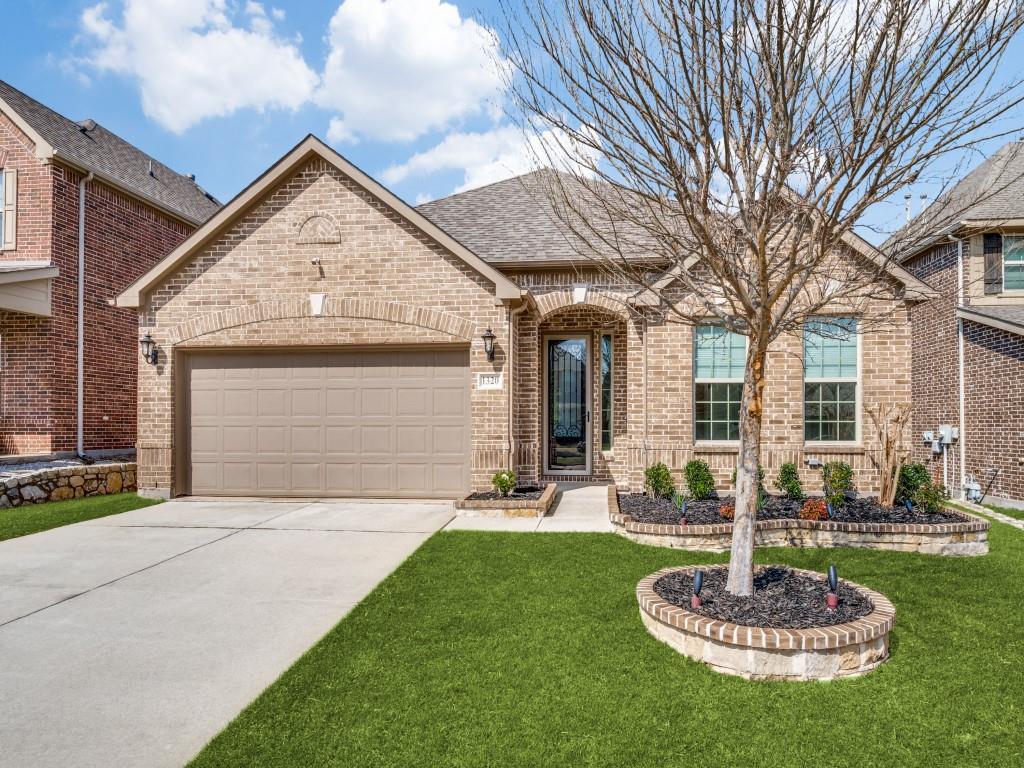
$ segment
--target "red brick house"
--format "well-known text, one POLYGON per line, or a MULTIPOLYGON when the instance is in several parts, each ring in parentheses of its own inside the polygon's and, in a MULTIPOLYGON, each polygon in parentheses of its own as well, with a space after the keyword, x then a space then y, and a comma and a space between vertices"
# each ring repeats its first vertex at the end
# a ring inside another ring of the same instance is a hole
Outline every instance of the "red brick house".
MULTIPOLYGON (((158 496, 205 495, 452 497, 489 486, 494 471, 511 467, 526 484, 558 477, 642 487, 644 467, 662 460, 677 473, 692 457, 707 460, 722 488, 728 487, 735 462, 745 339, 713 325, 682 325, 644 302, 638 286, 610 277, 582 258, 529 174, 413 208, 313 136, 306 138, 118 297, 118 305, 139 311, 140 332, 152 338, 152 354, 139 362, 139 492, 158 496)), ((910 401, 910 306, 934 295, 930 287, 853 236, 836 256, 866 266, 884 288, 876 298, 895 321, 885 328, 866 329, 836 307, 826 336, 819 321, 780 338, 770 347, 762 460, 771 478, 783 462, 797 462, 808 488, 820 487, 819 462, 836 459, 852 464, 861 491, 877 489, 877 440, 865 415, 875 405, 910 401)), ((664 263, 649 268, 671 282, 664 263)))
POLYGON ((940 297, 911 307, 913 335, 913 396, 916 459, 928 463, 934 476, 944 480, 954 492, 981 493, 995 500, 1024 501, 1024 141, 1008 142, 955 185, 892 239, 896 257, 911 271, 936 289, 940 297), (953 428, 945 436, 938 433, 942 426, 953 428))
POLYGON ((136 428, 137 321, 133 312, 111 306, 110 300, 176 246, 220 206, 189 177, 181 176, 90 119, 74 123, 0 80, 0 330, 0 456, 119 452, 134 448, 136 428))

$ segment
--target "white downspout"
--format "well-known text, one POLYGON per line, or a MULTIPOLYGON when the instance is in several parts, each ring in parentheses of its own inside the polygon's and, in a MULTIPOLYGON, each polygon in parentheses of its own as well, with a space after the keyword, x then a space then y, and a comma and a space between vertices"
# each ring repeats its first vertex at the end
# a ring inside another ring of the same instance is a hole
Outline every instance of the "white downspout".
POLYGON ((77 285, 77 396, 76 423, 76 455, 82 456, 84 443, 83 434, 84 412, 84 337, 85 255, 86 185, 93 180, 94 176, 92 171, 81 179, 79 186, 78 268, 77 285))
MULTIPOLYGON (((960 492, 962 497, 966 498, 966 458, 965 409, 965 360, 963 319, 957 316, 958 358, 959 415, 959 429, 958 433, 960 473, 960 492)), ((964 306, 964 279, 963 270, 964 240, 960 238, 957 249, 957 306, 964 306)))
MULTIPOLYGON (((515 397, 514 388, 515 332, 515 318, 527 309, 528 303, 524 301, 521 305, 513 310, 509 304, 507 317, 509 333, 507 367, 508 373, 508 455, 507 468, 514 470, 513 466, 515 445, 514 440, 514 401, 515 397)), ((538 474, 541 472, 538 467, 538 474)))

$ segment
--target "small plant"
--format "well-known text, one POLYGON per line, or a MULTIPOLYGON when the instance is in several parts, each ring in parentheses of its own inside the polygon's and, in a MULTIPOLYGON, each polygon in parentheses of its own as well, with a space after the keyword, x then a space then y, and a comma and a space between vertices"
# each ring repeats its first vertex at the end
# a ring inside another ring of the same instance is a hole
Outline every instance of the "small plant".
POLYGON ((702 460, 692 460, 684 466, 684 473, 690 497, 696 500, 701 500, 709 497, 715 492, 714 478, 707 463, 702 460))
POLYGON ((828 512, 825 500, 820 498, 813 498, 806 501, 800 511, 800 519, 807 520, 828 520, 828 512))
POLYGON ((667 466, 663 463, 659 462, 648 467, 645 471, 645 487, 649 495, 653 498, 664 498, 671 497, 676 489, 676 485, 667 466))
POLYGON ((734 505, 730 504, 722 504, 719 509, 719 513, 722 518, 730 521, 734 519, 735 509, 734 505))
POLYGON ((914 506, 920 511, 930 513, 942 512, 946 501, 950 499, 950 494, 944 485, 928 479, 919 486, 913 498, 914 506))
POLYGON ((784 496, 788 499, 798 501, 802 500, 804 497, 802 486, 796 464, 791 462, 786 462, 780 468, 778 476, 774 483, 775 488, 783 492, 784 496))
POLYGON ((931 478, 928 471, 923 464, 917 463, 904 464, 900 471, 895 497, 895 502, 902 505, 908 500, 914 500, 915 496, 922 485, 929 482, 931 478))
POLYGON ((492 485, 499 496, 508 496, 510 492, 514 489, 516 482, 516 476, 513 470, 501 470, 495 473, 492 477, 492 485))
POLYGON ((853 488, 853 473, 849 464, 839 461, 833 461, 825 464, 823 470, 823 479, 825 490, 825 500, 833 505, 833 509, 838 509, 845 501, 845 493, 853 488))

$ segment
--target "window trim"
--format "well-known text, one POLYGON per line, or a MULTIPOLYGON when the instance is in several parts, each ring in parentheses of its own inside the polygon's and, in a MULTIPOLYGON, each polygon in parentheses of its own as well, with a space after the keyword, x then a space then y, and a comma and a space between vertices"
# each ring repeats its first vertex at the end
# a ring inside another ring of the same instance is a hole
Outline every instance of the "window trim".
MULTIPOLYGON (((696 404, 696 391, 698 384, 744 384, 744 377, 735 378, 723 377, 699 377, 697 363, 697 329, 701 327, 723 327, 711 322, 693 325, 692 342, 691 411, 691 426, 694 445, 703 446, 727 446, 734 447, 739 445, 740 440, 718 439, 698 439, 696 435, 697 431, 696 404)), ((749 338, 743 334, 736 334, 742 336, 744 343, 744 362, 749 351, 749 338)), ((729 333, 728 329, 722 328, 729 333)))
POLYGON ((615 350, 614 335, 609 332, 600 332, 598 342, 598 363, 597 367, 599 399, 598 448, 603 455, 614 451, 615 443, 615 435, 614 420, 615 414, 614 399, 615 373, 616 367, 614 361, 615 350), (608 431, 609 439, 607 448, 604 447, 604 432, 603 423, 605 410, 603 378, 602 380, 603 348, 605 338, 608 338, 609 350, 609 374, 610 384, 607 407, 609 427, 608 431))
MULTIPOLYGON (((1000 233, 1000 247, 1001 285, 1002 289, 1000 293, 1012 295, 1019 295, 1024 294, 1024 287, 1014 288, 1007 288, 1006 274, 1007 260, 1007 239, 1022 241, 1021 247, 1024 249, 1024 234, 1013 233, 1011 234, 1000 233)), ((1024 256, 1020 259, 1014 261, 1012 265, 1024 271, 1024 256)))
POLYGON ((820 315, 809 319, 809 321, 833 321, 851 319, 855 321, 857 329, 855 333, 857 375, 852 377, 808 377, 806 367, 806 328, 801 328, 801 363, 803 374, 801 382, 801 432, 804 446, 817 449, 832 447, 853 447, 858 448, 862 446, 862 428, 863 424, 862 411, 863 385, 862 380, 863 374, 862 355, 863 345, 860 318, 854 315, 820 315), (855 440, 806 440, 806 391, 804 386, 808 383, 814 384, 829 383, 853 383, 855 387, 855 440))

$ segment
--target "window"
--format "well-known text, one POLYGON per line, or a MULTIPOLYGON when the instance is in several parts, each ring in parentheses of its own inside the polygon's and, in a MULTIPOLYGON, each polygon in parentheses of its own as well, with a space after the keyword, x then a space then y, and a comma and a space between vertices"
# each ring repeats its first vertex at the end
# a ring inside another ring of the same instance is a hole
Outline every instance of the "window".
POLYGON ((16 232, 17 218, 16 214, 18 173, 16 169, 0 169, 0 250, 14 250, 16 246, 16 232))
POLYGON ((694 379, 695 383, 694 414, 694 434, 697 441, 716 440, 739 440, 739 416, 746 359, 746 337, 717 326, 696 326, 694 338, 694 379))
POLYGON ((4 234, 4 219, 7 218, 1 214, 5 208, 5 197, 4 193, 5 183, 5 174, 3 169, 0 169, 0 247, 5 241, 4 234))
POLYGON ((856 319, 850 318, 811 320, 804 327, 804 441, 840 441, 853 442, 857 440, 858 343, 856 319))
POLYGON ((604 333, 600 338, 600 386, 601 408, 601 451, 607 451, 612 448, 613 426, 613 347, 612 336, 604 333))
POLYGON ((1002 237, 1003 267, 1003 290, 1024 290, 1024 236, 1011 236, 1007 235, 1002 237))

